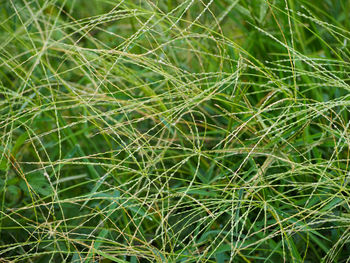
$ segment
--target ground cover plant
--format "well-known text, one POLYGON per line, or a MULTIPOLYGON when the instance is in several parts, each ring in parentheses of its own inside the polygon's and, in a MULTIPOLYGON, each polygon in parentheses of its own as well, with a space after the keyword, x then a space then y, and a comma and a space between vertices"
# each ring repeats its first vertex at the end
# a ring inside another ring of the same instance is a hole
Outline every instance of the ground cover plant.
POLYGON ((350 1, 322 0, 121 0, 1 0, 0 5, 0 262, 350 262, 350 191, 349 80, 350 1))

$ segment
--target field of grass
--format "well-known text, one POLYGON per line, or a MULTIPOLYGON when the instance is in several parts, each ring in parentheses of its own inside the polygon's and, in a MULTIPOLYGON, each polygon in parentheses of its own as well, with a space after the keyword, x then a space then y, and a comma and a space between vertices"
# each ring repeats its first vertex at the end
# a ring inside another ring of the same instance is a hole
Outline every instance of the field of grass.
POLYGON ((350 1, 344 0, 0 0, 0 262, 103 262, 272 262, 350 262, 350 17, 350 1))

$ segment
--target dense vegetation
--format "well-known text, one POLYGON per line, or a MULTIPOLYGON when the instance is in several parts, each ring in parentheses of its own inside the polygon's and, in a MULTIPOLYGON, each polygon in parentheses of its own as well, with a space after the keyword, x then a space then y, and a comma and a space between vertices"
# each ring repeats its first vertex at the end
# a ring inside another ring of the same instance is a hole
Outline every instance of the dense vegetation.
POLYGON ((324 0, 73 0, 0 0, 0 262, 279 262, 349 262, 350 252, 350 138, 349 117, 350 95, 350 1, 324 0))

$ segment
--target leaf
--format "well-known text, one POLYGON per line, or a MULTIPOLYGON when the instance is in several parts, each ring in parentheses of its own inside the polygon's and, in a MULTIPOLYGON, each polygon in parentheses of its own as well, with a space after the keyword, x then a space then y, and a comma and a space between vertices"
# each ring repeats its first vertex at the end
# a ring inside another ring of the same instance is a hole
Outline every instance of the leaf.
MULTIPOLYGON (((44 175, 40 173, 36 173, 28 176, 26 176, 26 178, 29 184, 35 192, 44 196, 47 196, 52 194, 52 190, 49 183, 47 179, 44 175)), ((20 188, 25 192, 29 191, 24 180, 21 180, 19 184, 20 188)))
POLYGON ((8 169, 8 162, 4 157, 0 162, 0 170, 5 171, 8 169))
POLYGON ((16 156, 18 152, 21 147, 25 142, 28 137, 28 133, 22 133, 16 140, 15 144, 12 149, 11 152, 13 156, 16 156))
POLYGON ((268 10, 268 4, 266 2, 262 1, 260 5, 260 10, 259 19, 258 19, 261 24, 265 24, 264 21, 265 18, 268 10))

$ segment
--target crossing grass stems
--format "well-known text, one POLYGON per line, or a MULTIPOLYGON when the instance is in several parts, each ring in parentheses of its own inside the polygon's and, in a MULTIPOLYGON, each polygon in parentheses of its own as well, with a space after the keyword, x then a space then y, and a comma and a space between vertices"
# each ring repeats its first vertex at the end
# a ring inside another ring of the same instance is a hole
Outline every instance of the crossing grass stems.
POLYGON ((350 257, 349 156, 350 151, 349 120, 349 73, 350 1, 284 0, 189 0, 145 1, 73 0, 10 0, 1 2, 0 11, 0 261, 5 262, 348 262, 350 257))

